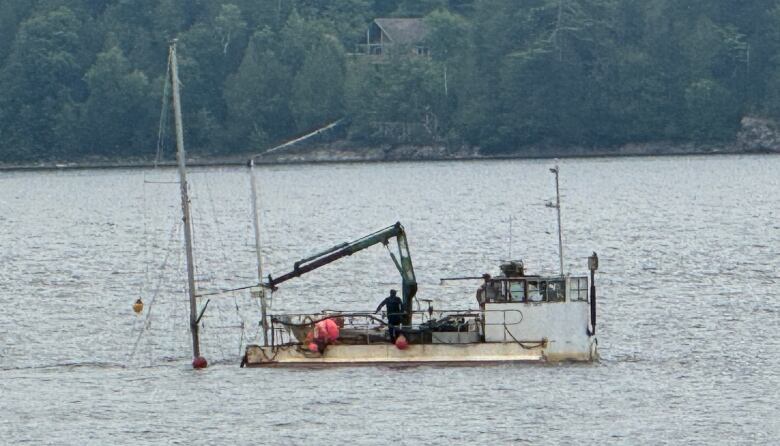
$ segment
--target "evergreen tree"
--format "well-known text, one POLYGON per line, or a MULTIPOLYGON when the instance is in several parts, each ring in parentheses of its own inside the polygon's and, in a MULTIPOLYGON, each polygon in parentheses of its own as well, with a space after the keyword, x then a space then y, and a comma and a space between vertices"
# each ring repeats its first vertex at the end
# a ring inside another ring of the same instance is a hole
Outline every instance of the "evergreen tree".
POLYGON ((144 73, 132 69, 127 59, 117 46, 113 46, 98 55, 96 62, 87 72, 85 76, 90 95, 84 106, 84 131, 81 140, 87 143, 90 153, 108 156, 124 156, 136 153, 150 153, 153 146, 154 124, 152 111, 158 103, 151 93, 150 83, 144 73))
POLYGON ((332 36, 323 36, 322 41, 307 52, 303 65, 294 78, 291 102, 291 108, 299 131, 313 129, 344 116, 344 86, 346 74, 345 55, 340 43, 332 36))
POLYGON ((0 74, 0 134, 6 158, 40 158, 64 152, 73 138, 69 128, 74 120, 75 106, 73 94, 81 89, 81 68, 78 63, 79 32, 81 24, 71 10, 63 7, 50 11, 36 14, 22 23, 7 61, 0 74))
POLYGON ((89 153, 109 156, 148 153, 156 124, 168 42, 178 37, 186 135, 191 150, 256 150, 344 116, 351 118, 349 137, 374 143, 470 143, 488 152, 521 150, 527 146, 605 146, 644 141, 728 142, 733 139, 744 115, 780 116, 780 0, 510 0, 35 0, 0 1, 0 160, 78 157, 89 153), (371 20, 380 17, 426 17, 428 56, 404 54, 381 58, 349 54, 363 41, 371 20))
POLYGON ((272 47, 275 36, 272 30, 266 28, 254 34, 247 48, 242 62, 236 73, 228 78, 225 89, 225 98, 228 110, 228 121, 227 128, 230 134, 232 147, 244 150, 250 149, 255 150, 266 148, 272 143, 290 136, 295 127, 288 99, 290 95, 292 72, 282 61, 272 47))

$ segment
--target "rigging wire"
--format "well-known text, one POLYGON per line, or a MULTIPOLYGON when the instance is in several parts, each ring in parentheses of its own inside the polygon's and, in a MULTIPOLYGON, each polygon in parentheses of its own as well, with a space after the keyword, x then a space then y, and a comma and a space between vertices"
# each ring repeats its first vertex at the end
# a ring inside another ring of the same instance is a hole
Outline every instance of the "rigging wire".
MULTIPOLYGON (((219 218, 219 213, 216 208, 214 194, 209 177, 205 183, 206 191, 208 197, 216 227, 217 233, 219 235, 218 240, 224 263, 228 265, 228 258, 226 254, 227 250, 225 244, 223 236, 225 234, 223 222, 219 218)), ((248 337, 245 331, 247 327, 246 319, 242 313, 236 293, 239 289, 234 289, 229 291, 233 298, 234 307, 236 312, 236 316, 241 325, 241 335, 239 341, 239 352, 243 345, 244 339, 248 337)), ((251 299, 258 304, 258 309, 260 309, 260 302, 256 299, 251 299)))
MULTIPOLYGON (((193 188, 193 192, 199 197, 205 199, 208 203, 206 209, 210 210, 211 216, 216 233, 214 237, 205 237, 200 241, 199 245, 203 247, 206 243, 205 251, 210 252, 214 249, 218 249, 223 265, 229 265, 230 261, 227 255, 227 248, 224 239, 224 226, 219 216, 213 191, 211 177, 208 172, 202 172, 204 179, 200 184, 204 184, 205 194, 201 194, 193 188), (215 241, 215 246, 208 247, 209 241, 215 241)), ((225 326, 221 321, 229 321, 231 318, 227 316, 219 302, 215 302, 216 319, 221 322, 215 326, 215 335, 218 345, 217 347, 222 355, 223 359, 227 358, 224 348, 224 333, 219 329, 225 326)), ((243 339, 244 335, 243 331, 245 326, 243 317, 241 313, 235 290, 223 290, 218 293, 208 293, 198 294, 198 298, 213 294, 226 294, 230 293, 233 301, 232 306, 236 313, 237 322, 241 325, 232 325, 228 324, 229 327, 237 328, 241 328, 240 338, 243 339)), ((204 225, 208 212, 201 212, 202 208, 196 208, 193 217, 193 226, 195 226, 195 220, 199 221, 200 228, 204 225)), ((202 270, 198 268, 199 273, 202 270)))
MULTIPOLYGON (((228 264, 229 260, 226 254, 226 247, 222 235, 223 235, 222 224, 219 219, 219 214, 216 208, 214 197, 211 186, 210 177, 206 172, 204 182, 207 195, 215 225, 217 239, 224 264, 228 264)), ((233 295, 235 308, 238 315, 240 316, 240 313, 238 303, 234 293, 233 295)))
POLYGON ((168 124, 168 107, 167 109, 170 81, 171 61, 169 57, 163 88, 162 103, 159 124, 157 145, 156 150, 156 154, 154 162, 154 168, 156 169, 162 158, 164 148, 167 124, 168 124))
MULTIPOLYGON (((150 258, 149 223, 148 202, 147 198, 148 192, 147 184, 159 183, 148 179, 148 172, 144 169, 142 187, 142 225, 143 237, 142 246, 144 266, 144 279, 139 287, 139 296, 146 296, 149 291, 149 285, 152 281, 150 267, 151 263, 150 258)), ((162 102, 156 146, 156 152, 154 162, 154 169, 156 170, 161 159, 164 149, 168 115, 166 106, 169 93, 169 84, 171 64, 169 58, 163 86, 162 102)), ((132 360, 135 354, 143 334, 150 328, 152 309, 162 287, 162 275, 160 275, 152 297, 148 304, 146 316, 142 324, 139 334, 134 343, 129 359, 132 360)), ((171 251, 167 251, 159 270, 163 272, 167 267, 171 251)), ((171 232, 169 243, 175 238, 181 224, 175 223, 171 232)))
MULTIPOLYGON (((151 320, 152 310, 157 297, 159 296, 164 276, 161 274, 158 280, 154 293, 147 306, 147 311, 143 326, 136 339, 130 354, 129 359, 131 361, 135 354, 140 341, 143 336, 151 325, 151 320)), ((169 243, 176 238, 182 225, 182 221, 176 221, 170 235, 169 243)), ((168 250, 158 271, 163 271, 167 268, 170 255, 170 250, 168 250)))
POLYGON ((146 172, 144 169, 143 176, 144 180, 142 188, 142 202, 143 234, 143 246, 142 246, 144 266, 144 279, 140 286, 139 295, 141 296, 145 295, 147 290, 146 287, 149 280, 149 267, 148 242, 147 219, 146 183, 146 172))

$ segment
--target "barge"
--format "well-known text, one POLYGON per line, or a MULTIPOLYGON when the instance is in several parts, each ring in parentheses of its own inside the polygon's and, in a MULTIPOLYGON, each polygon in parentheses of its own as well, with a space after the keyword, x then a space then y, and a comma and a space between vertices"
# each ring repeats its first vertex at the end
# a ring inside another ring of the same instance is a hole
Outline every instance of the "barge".
POLYGON ((396 315, 369 311, 329 311, 301 314, 270 314, 264 345, 248 345, 241 366, 251 367, 392 365, 397 364, 414 365, 425 364, 458 365, 523 362, 593 361, 598 359, 596 329, 596 289, 593 281, 599 260, 595 252, 589 259, 590 275, 528 275, 521 260, 500 264, 500 274, 442 279, 479 281, 474 300, 460 309, 437 308, 432 300, 416 299, 417 286, 403 226, 396 224, 351 243, 345 243, 295 263, 293 270, 275 279, 269 276, 264 288, 273 290, 286 281, 376 244, 388 245, 390 239, 397 239, 398 253, 390 254, 402 278, 402 312, 396 315), (390 323, 391 316, 399 316, 401 321, 397 326, 390 323), (421 302, 427 303, 427 308, 418 311, 421 302))

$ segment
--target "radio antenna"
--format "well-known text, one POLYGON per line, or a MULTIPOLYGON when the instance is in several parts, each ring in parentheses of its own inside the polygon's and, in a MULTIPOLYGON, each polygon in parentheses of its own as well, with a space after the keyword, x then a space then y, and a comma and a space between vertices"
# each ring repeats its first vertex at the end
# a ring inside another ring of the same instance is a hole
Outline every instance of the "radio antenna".
POLYGON ((563 257, 562 230, 561 225, 561 212, 560 201, 559 178, 559 168, 557 164, 554 168, 550 168, 550 172, 554 174, 555 176, 556 196, 556 200, 555 204, 551 203, 547 203, 547 207, 555 208, 557 212, 558 235, 559 253, 559 257, 560 275, 564 276, 563 257))
POLYGON ((509 253, 509 257, 508 255, 509 261, 513 259, 512 253, 513 243, 513 217, 511 214, 509 217, 509 248, 508 246, 509 253))

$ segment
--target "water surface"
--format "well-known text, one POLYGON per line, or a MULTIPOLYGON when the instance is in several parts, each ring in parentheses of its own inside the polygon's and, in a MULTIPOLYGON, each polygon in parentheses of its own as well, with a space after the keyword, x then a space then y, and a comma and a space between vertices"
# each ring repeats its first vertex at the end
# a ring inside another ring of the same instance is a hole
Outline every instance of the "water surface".
MULTIPOLYGON (((237 368, 242 345, 257 339, 258 306, 243 291, 213 299, 204 319, 203 350, 213 365, 202 373, 190 370, 178 188, 174 170, 95 170, 1 173, 0 188, 0 439, 9 444, 218 443, 255 444, 417 444, 435 442, 584 444, 768 444, 780 442, 777 399, 780 394, 780 197, 780 156, 719 156, 569 160, 561 162, 566 270, 584 274, 589 253, 599 252, 599 363, 446 368, 367 367, 326 370, 249 370, 237 368), (148 303, 144 315, 135 317, 130 306, 139 295, 148 303)), ((420 287, 418 297, 435 299, 446 307, 472 305, 474 283, 439 286, 439 277, 495 273, 501 259, 523 258, 531 272, 555 272, 558 266, 555 215, 543 204, 555 194, 548 161, 504 161, 283 166, 260 167, 265 272, 281 275, 299 258, 399 221, 406 227, 420 287)), ((233 288, 251 284, 256 277, 247 172, 239 168, 197 169, 191 174, 198 274, 203 288, 233 288)), ((375 247, 282 286, 274 296, 273 311, 373 308, 400 279, 384 248, 375 247)))

